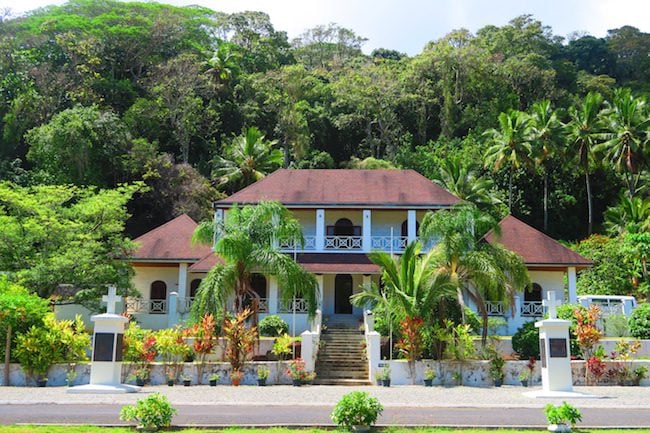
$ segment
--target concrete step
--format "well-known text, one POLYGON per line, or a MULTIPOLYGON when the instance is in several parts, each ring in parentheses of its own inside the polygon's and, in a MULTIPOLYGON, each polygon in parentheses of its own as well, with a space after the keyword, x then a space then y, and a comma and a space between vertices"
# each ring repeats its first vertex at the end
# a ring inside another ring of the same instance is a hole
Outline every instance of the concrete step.
POLYGON ((361 379, 328 379, 330 378, 324 379, 316 378, 314 382, 315 385, 327 385, 350 386, 368 386, 372 385, 370 381, 361 379))

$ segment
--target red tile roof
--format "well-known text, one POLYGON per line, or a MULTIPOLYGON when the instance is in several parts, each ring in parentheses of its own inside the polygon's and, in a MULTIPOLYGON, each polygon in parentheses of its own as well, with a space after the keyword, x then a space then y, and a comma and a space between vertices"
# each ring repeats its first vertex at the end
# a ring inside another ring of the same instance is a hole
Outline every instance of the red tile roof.
POLYGON ((412 206, 448 206, 460 202, 458 198, 413 170, 367 170, 345 169, 320 169, 298 170, 281 169, 223 200, 215 204, 225 207, 234 203, 255 203, 265 200, 278 201, 286 205, 311 205, 354 206, 358 205, 407 207, 412 206))
POLYGON ((210 246, 200 245, 192 245, 191 240, 192 234, 197 226, 197 224, 192 218, 184 214, 144 234, 134 240, 139 246, 131 259, 132 261, 163 260, 184 260, 193 261, 198 260, 203 257, 211 251, 210 246))
POLYGON ((526 224, 513 216, 509 215, 499 222, 501 229, 501 237, 497 239, 494 233, 490 232, 484 237, 488 242, 492 244, 498 243, 515 252, 521 256, 527 265, 533 265, 550 266, 554 265, 573 266, 580 268, 591 266, 592 262, 543 233, 526 224))
POLYGON ((297 262, 301 264, 305 270, 314 273, 360 273, 367 274, 380 272, 380 268, 369 260, 366 254, 348 254, 326 253, 303 253, 296 256, 297 262))
POLYGON ((222 259, 211 251, 211 252, 207 254, 203 257, 197 262, 190 266, 188 269, 191 272, 195 272, 199 273, 206 272, 206 273, 211 269, 217 264, 222 264, 224 263, 222 259))

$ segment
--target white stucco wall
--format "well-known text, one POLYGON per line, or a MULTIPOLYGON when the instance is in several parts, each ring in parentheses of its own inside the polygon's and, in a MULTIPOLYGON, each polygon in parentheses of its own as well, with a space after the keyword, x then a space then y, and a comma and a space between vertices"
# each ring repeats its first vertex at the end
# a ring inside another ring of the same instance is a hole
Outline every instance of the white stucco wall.
POLYGON ((316 209, 292 209, 291 211, 293 215, 300 223, 302 227, 303 232, 303 236, 316 236, 316 209))
MULTIPOLYGON (((334 314, 335 288, 335 280, 336 274, 325 274, 323 277, 323 302, 322 311, 324 316, 326 316, 334 314)), ((352 276, 353 284, 353 294, 359 293, 362 289, 361 286, 363 283, 363 274, 349 274, 352 276)), ((363 309, 353 306, 353 315, 361 317, 363 314, 363 309)), ((374 275, 370 277, 374 280, 372 281, 377 281, 377 276, 374 275)))
MULTIPOLYGON (((529 274, 532 282, 539 284, 542 288, 542 298, 546 299, 546 294, 550 291, 555 291, 556 299, 565 300, 566 302, 564 290, 564 271, 530 271, 529 274)), ((523 292, 521 295, 522 303, 524 298, 523 292)))

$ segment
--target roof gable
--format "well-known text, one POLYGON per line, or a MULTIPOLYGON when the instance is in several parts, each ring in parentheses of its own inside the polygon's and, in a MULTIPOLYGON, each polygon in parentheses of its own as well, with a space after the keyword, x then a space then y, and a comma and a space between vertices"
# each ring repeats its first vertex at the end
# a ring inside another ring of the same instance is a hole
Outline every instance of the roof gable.
POLYGON ((191 245, 191 238, 197 224, 192 218, 184 214, 142 235, 134 240, 139 245, 132 257, 132 261, 153 260, 180 260, 180 259, 192 261, 197 260, 203 257, 211 251, 210 246, 200 245, 191 245))
POLYGON ((413 170, 368 170, 346 169, 309 169, 303 170, 281 169, 223 200, 217 202, 217 205, 227 206, 235 203, 246 204, 257 203, 264 200, 277 201, 285 205, 378 206, 424 206, 431 207, 438 206, 445 207, 461 202, 458 198, 413 170))
POLYGON ((499 225, 501 228, 501 237, 497 238, 492 232, 488 233, 485 238, 489 243, 494 244, 498 243, 510 250, 515 252, 521 256, 527 265, 557 265, 583 267, 589 266, 593 263, 542 232, 530 226, 510 214, 500 221, 499 225))

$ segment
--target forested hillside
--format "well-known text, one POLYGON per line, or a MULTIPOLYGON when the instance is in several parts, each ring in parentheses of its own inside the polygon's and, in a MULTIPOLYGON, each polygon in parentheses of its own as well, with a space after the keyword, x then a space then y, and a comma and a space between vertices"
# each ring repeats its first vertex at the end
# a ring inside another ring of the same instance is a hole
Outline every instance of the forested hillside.
POLYGON ((69 184, 109 187, 142 179, 150 189, 132 202, 128 231, 133 237, 185 211, 197 220, 208 216, 212 199, 237 189, 280 166, 300 168, 392 166, 416 170, 463 197, 503 215, 510 207, 513 214, 556 238, 575 240, 606 229, 604 215, 607 208, 626 224, 635 204, 648 210, 648 106, 643 104, 650 87, 650 35, 630 26, 611 30, 604 39, 578 34, 566 41, 531 16, 519 16, 503 27, 486 26, 474 34, 460 29, 427 44, 419 55, 410 57, 386 47, 365 56, 361 50, 365 39, 353 31, 330 24, 308 30, 292 41, 281 29, 275 29, 266 14, 257 12, 226 14, 200 7, 176 7, 153 3, 76 0, 62 6, 41 9, 19 18, 4 17, 0 25, 0 177, 20 185, 69 184))

